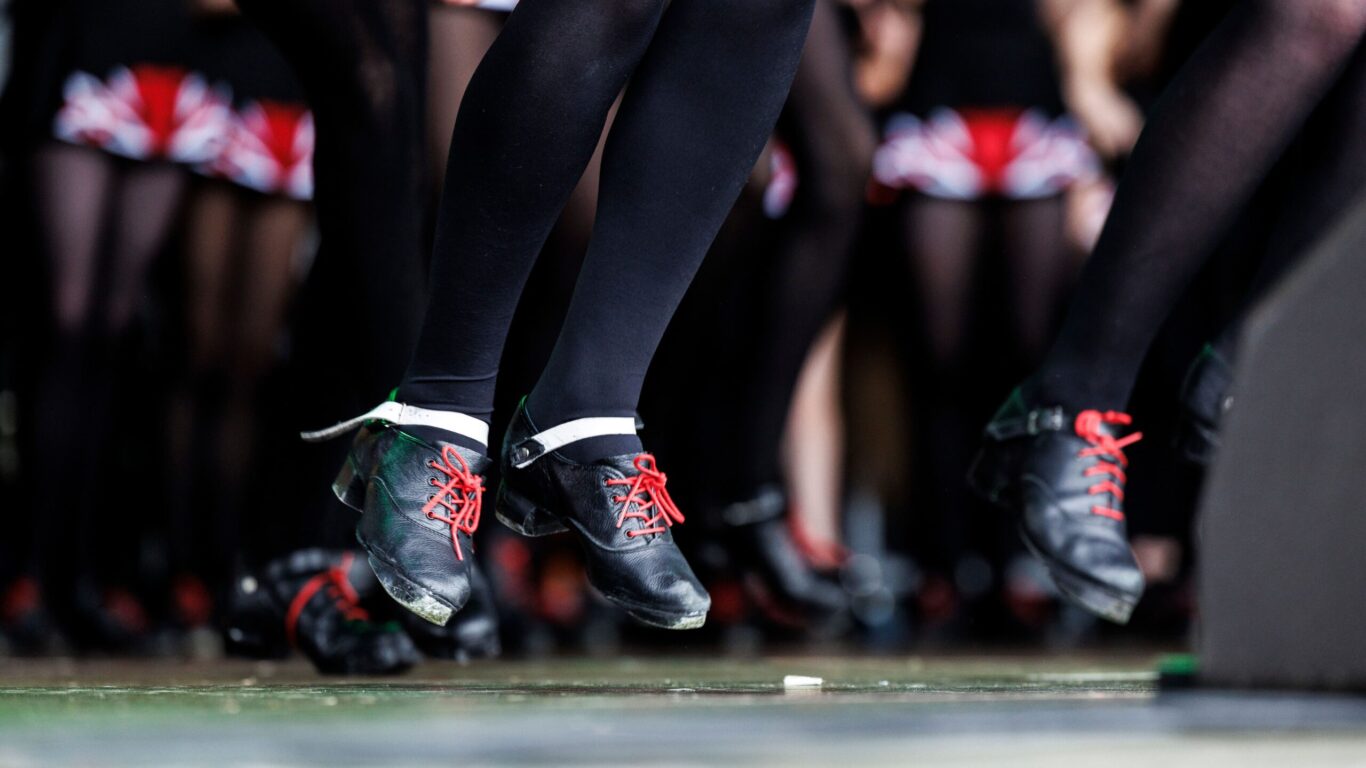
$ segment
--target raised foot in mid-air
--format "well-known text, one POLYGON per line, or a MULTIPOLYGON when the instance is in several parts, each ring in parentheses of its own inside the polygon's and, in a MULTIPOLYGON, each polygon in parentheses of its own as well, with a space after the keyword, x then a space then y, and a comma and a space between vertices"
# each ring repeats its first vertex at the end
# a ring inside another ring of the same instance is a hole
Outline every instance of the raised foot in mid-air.
POLYGON ((497 518, 511 529, 532 537, 569 530, 583 548, 590 583, 605 597, 642 623, 669 629, 688 629, 703 626, 711 600, 673 539, 671 527, 685 520, 666 489, 666 478, 649 453, 605 457, 590 463, 573 462, 556 451, 568 444, 596 436, 636 433, 633 418, 592 418, 575 420, 540 431, 532 424, 523 401, 513 418, 503 443, 502 479, 497 501, 497 518))
POLYGON ((487 424, 460 413, 419 408, 390 401, 364 415, 322 431, 304 434, 309 441, 327 439, 360 427, 333 488, 340 501, 362 512, 355 534, 382 586, 397 602, 429 622, 444 626, 471 596, 474 562, 472 537, 480 521, 484 484, 483 473, 492 461, 485 454, 454 442, 487 444, 487 424))
POLYGON ((1045 563, 1058 589, 1069 599, 1091 612, 1117 623, 1125 624, 1144 590, 1144 578, 1128 542, 1123 504, 1128 461, 1123 449, 1140 439, 1138 432, 1121 437, 1119 430, 1131 424, 1129 415, 1112 411, 1087 410, 1072 415, 1060 407, 1030 404, 1017 388, 985 429, 983 448, 975 460, 969 478, 973 487, 988 499, 1012 512, 1026 546, 1045 563))

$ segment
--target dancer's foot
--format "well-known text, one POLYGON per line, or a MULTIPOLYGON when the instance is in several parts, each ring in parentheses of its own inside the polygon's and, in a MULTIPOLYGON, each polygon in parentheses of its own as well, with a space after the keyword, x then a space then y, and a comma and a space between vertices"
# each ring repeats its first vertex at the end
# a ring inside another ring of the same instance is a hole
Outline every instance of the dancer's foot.
POLYGON ((742 577, 746 589, 768 617, 781 623, 801 626, 820 623, 837 615, 849 606, 845 593, 835 581, 817 571, 798 546, 789 522, 786 500, 780 488, 769 485, 748 499, 725 506, 719 513, 717 536, 724 547, 731 565, 742 577))
POLYGON ((44 601, 41 589, 36 578, 26 576, 16 579, 0 592, 0 632, 6 637, 9 653, 21 656, 41 656, 61 651, 67 643, 44 601))
POLYGON ((1115 622, 1125 623, 1143 592, 1144 579, 1128 542, 1122 507, 1127 460, 1123 449, 1142 437, 1137 432, 1120 438, 1116 428, 1129 425, 1130 417, 1123 413, 1088 410, 1074 416, 1057 407, 1047 407, 1028 402, 1017 389, 985 428, 984 445, 973 466, 970 481, 978 492, 1015 513, 1024 543, 1044 562, 1060 591, 1087 610, 1115 622))
POLYGON ((288 654, 290 648, 298 648, 322 673, 380 675, 403 673, 421 658, 411 639, 395 623, 374 621, 362 603, 380 591, 373 574, 353 552, 306 548, 272 562, 260 571, 240 576, 235 583, 225 633, 228 649, 236 654, 260 658, 277 658, 288 654))
POLYGON ((487 444, 487 424, 464 414, 405 406, 391 400, 360 417, 319 432, 304 434, 306 440, 323 440, 361 427, 334 486, 338 499, 363 512, 355 534, 383 588, 400 604, 433 624, 445 625, 470 597, 473 562, 473 534, 479 524, 484 486, 482 474, 491 461, 481 451, 466 446, 487 444))
POLYGON ((575 420, 541 431, 534 426, 522 402, 512 420, 503 443, 502 478, 497 504, 498 520, 516 531, 533 536, 569 530, 582 544, 591 585, 641 623, 671 629, 688 629, 703 626, 711 600, 675 543, 670 528, 685 519, 665 489, 666 478, 649 453, 603 457, 589 464, 571 461, 556 451, 568 444, 595 437, 636 433, 634 418, 599 418, 575 420))

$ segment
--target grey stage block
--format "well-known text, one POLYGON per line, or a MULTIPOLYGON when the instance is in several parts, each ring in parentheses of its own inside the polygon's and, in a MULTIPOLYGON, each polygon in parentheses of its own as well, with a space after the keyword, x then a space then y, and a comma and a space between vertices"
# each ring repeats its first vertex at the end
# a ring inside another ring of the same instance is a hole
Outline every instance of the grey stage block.
POLYGON ((1256 312, 1244 336, 1233 408, 1225 426, 1222 451, 1210 475, 1201 509, 1201 680, 1215 685, 1366 689, 1366 201, 1362 202, 1335 227, 1304 263, 1256 312))

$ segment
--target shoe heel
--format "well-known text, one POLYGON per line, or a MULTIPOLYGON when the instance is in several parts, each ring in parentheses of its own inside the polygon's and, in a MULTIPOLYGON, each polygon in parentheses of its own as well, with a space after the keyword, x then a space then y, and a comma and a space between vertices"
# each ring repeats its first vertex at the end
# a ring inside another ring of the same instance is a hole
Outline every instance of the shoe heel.
POLYGON ((356 471, 352 460, 349 456, 344 462, 332 486, 332 490, 338 499, 345 505, 359 512, 363 510, 366 493, 366 479, 356 471))
POLYGON ((563 532, 568 529, 550 513, 538 507, 533 503, 510 490, 505 482, 500 484, 496 500, 495 515, 503 525, 522 535, 530 537, 539 537, 563 532))

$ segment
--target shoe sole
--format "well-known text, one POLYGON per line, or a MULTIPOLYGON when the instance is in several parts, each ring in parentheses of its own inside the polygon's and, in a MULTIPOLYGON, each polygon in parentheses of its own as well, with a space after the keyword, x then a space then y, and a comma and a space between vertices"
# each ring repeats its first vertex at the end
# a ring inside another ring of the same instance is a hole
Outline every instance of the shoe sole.
MULTIPOLYGON (((505 482, 500 484, 495 507, 495 517, 506 527, 524 536, 537 537, 566 532, 570 529, 554 513, 539 506, 510 490, 505 482)), ((699 628, 705 624, 706 612, 681 614, 657 611, 602 592, 603 597, 619 607, 639 623, 664 629, 683 630, 699 628)))
POLYGON ((391 598, 418 617, 438 626, 445 626, 458 609, 426 588, 405 576, 399 568, 373 549, 358 530, 356 534, 357 541, 367 553, 368 562, 378 581, 391 598))
MULTIPOLYGON (((1120 625, 1127 624, 1141 595, 1134 595, 1118 591, 1089 576, 1078 572, 1067 564, 1045 552, 1036 542, 1022 523, 1017 523, 1016 527, 1020 537, 1031 554, 1043 563, 1056 587, 1068 600, 1099 617, 1120 625)), ((984 448, 975 458, 969 472, 969 484, 979 495, 999 508, 1017 516, 1017 504, 1012 504, 1008 496, 1013 483, 1003 472, 991 472, 987 452, 984 448)))
POLYGON ((1127 624, 1138 601, 1138 597, 1105 587, 1095 580, 1079 575, 1068 566, 1044 553, 1036 544, 1023 525, 1018 525, 1017 530, 1027 549, 1044 564, 1056 587, 1069 600, 1095 615, 1120 625, 1127 624))
POLYGON ((626 612, 629 616, 638 622, 653 627, 671 630, 683 630, 696 629, 704 626, 707 612, 697 612, 681 614, 659 611, 597 590, 603 597, 626 612))
POLYGON ((613 603, 623 608, 629 616, 639 623, 658 628, 669 630, 689 630, 701 628, 705 625, 706 613, 664 617, 663 613, 658 615, 647 613, 639 609, 628 609, 618 601, 612 600, 613 603))

